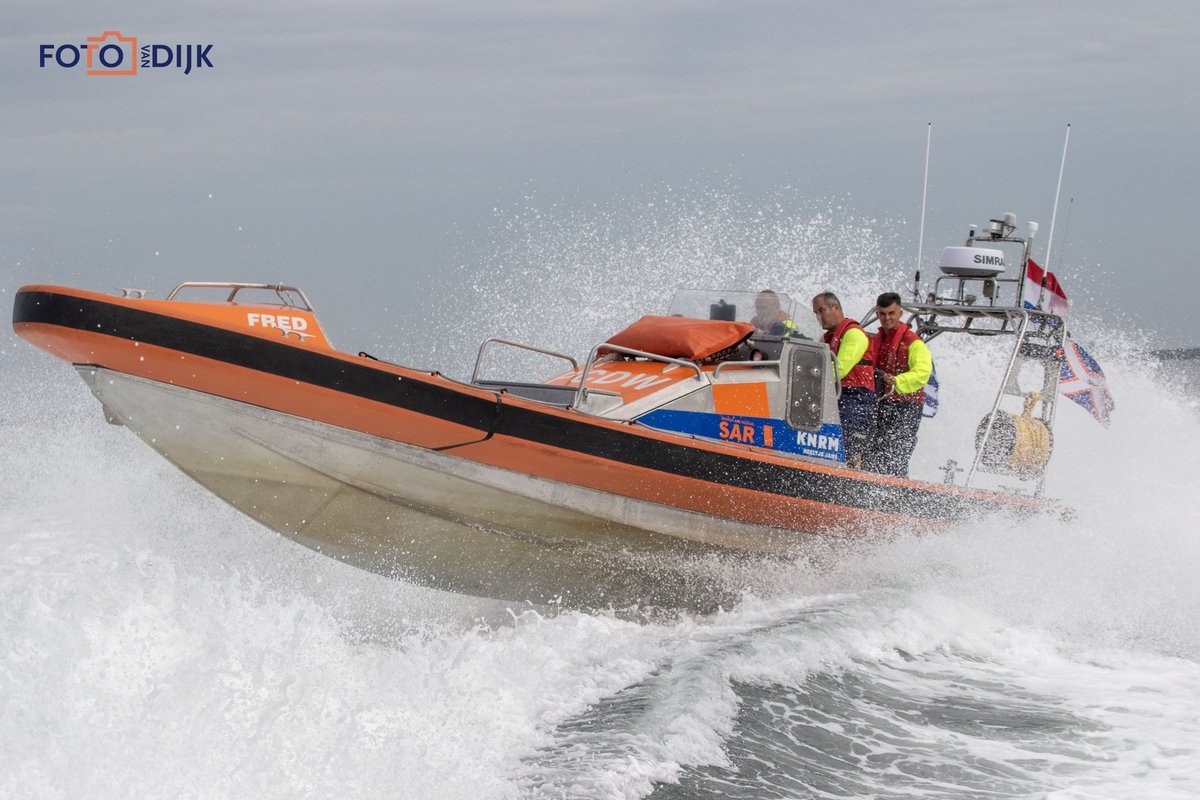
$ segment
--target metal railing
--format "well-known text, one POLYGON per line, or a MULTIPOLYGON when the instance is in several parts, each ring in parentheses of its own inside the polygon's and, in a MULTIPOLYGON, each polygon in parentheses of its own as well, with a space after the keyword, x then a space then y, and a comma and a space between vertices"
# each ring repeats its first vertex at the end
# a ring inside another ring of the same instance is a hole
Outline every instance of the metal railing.
POLYGON ((983 308, 1006 308, 1020 305, 1023 279, 1012 278, 944 275, 938 277, 934 284, 933 299, 939 303, 952 303, 983 308), (1002 305, 1006 294, 1012 294, 1012 305, 1002 305), (949 287, 949 292, 946 296, 942 294, 943 286, 949 287))
POLYGON ((752 368, 759 367, 778 367, 782 362, 778 360, 762 360, 752 361, 733 361, 723 362, 717 365, 712 375, 714 381, 719 377, 722 369, 726 367, 748 367, 752 368))
POLYGON ((971 466, 966 478, 964 486, 969 486, 979 466, 993 431, 998 411, 1005 393, 1006 385, 1016 363, 1029 323, 1029 314, 1022 316, 1020 329, 1016 334, 1017 340, 1009 359, 1000 388, 993 405, 971 466))
POLYGON ((231 289, 225 301, 232 303, 239 292, 250 289, 273 291, 279 299, 281 305, 308 311, 314 311, 313 307, 302 290, 296 287, 279 284, 223 282, 184 282, 175 287, 166 298, 169 301, 175 299, 177 294, 186 289, 231 289), (299 298, 300 304, 290 295, 294 294, 299 298))
POLYGON ((933 305, 903 304, 904 309, 913 315, 908 321, 911 326, 915 319, 917 324, 915 331, 927 341, 941 333, 967 333, 977 335, 1016 335, 1049 338, 1057 327, 1064 323, 1061 317, 1049 311, 1012 307, 987 307, 956 305, 933 305), (945 325, 940 318, 951 318, 962 320, 961 324, 945 325), (999 322, 999 327, 977 327, 972 324, 977 321, 993 324, 999 322), (1035 330, 1029 330, 1030 326, 1036 326, 1035 330))
MULTIPOLYGON (((589 390, 586 385, 588 376, 598 353, 602 349, 622 354, 649 359, 688 368, 695 371, 697 380, 705 382, 701 368, 694 362, 667 357, 643 351, 623 347, 606 342, 599 344, 592 349, 586 362, 575 397, 574 407, 579 408, 586 400, 589 390)), ((611 394, 605 390, 593 390, 598 393, 611 394)))
POLYGON ((472 385, 478 381, 486 349, 490 344, 501 344, 565 360, 571 364, 573 369, 578 369, 578 362, 571 356, 553 351, 496 337, 491 337, 482 341, 477 357, 471 379, 472 385))

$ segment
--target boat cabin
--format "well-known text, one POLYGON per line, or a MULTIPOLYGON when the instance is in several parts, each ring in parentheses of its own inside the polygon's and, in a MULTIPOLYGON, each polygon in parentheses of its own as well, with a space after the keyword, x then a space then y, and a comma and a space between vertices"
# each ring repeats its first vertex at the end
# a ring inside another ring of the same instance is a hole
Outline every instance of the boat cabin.
POLYGON ((570 356, 499 339, 487 339, 480 349, 472 384, 601 417, 643 425, 653 429, 820 462, 845 462, 833 360, 815 320, 810 313, 797 313, 797 303, 784 294, 731 291, 681 290, 675 294, 666 314, 645 316, 594 347, 582 365, 570 356), (479 379, 486 351, 494 345, 514 346, 568 361, 571 368, 537 384, 479 379))

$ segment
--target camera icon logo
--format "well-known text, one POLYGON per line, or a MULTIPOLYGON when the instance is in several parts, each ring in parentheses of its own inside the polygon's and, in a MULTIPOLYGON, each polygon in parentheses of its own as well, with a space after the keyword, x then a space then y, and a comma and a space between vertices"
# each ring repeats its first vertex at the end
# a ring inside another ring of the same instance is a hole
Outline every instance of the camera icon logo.
POLYGON ((137 38, 133 36, 125 37, 118 31, 105 31, 101 36, 87 37, 87 75, 136 75, 138 67, 138 56, 137 38))

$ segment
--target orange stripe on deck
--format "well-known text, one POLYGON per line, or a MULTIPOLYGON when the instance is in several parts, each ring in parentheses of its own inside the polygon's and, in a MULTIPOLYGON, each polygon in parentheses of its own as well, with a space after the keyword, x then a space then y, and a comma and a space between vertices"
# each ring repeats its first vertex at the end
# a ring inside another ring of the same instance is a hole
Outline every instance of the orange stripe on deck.
POLYGON ((764 418, 770 417, 767 387, 765 383, 758 382, 754 383, 714 383, 712 387, 714 407, 717 414, 748 416, 764 418))

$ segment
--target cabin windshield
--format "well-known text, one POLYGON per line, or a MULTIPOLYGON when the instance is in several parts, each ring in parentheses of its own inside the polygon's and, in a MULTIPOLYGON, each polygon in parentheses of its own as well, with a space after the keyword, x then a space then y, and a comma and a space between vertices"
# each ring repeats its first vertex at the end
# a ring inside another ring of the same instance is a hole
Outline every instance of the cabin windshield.
MULTIPOLYGON (((763 323, 776 321, 759 319, 759 310, 756 306, 756 300, 763 307, 760 292, 682 289, 677 291, 672 300, 667 313, 674 316, 682 316, 692 318, 747 322, 754 324, 763 332, 771 333, 763 323)), ((823 333, 815 317, 807 308, 803 308, 785 293, 775 293, 779 303, 779 310, 784 316, 778 319, 790 318, 803 336, 818 340, 823 333)))

